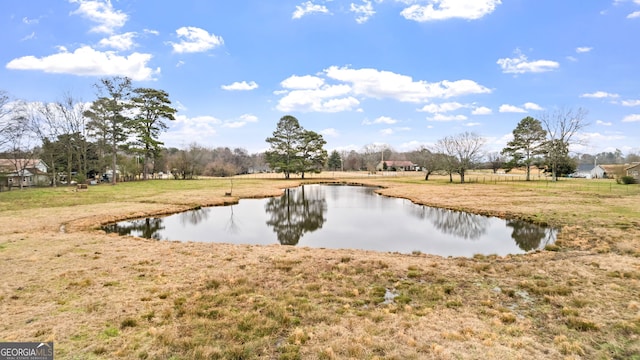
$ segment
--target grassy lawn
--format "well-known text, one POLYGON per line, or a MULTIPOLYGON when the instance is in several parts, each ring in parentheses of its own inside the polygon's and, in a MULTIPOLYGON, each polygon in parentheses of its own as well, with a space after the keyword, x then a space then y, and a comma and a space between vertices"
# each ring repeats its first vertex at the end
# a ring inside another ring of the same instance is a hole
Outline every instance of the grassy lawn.
POLYGON ((343 174, 338 172, 308 176, 307 182, 337 181, 381 186, 381 194, 409 199, 422 204, 561 226, 557 244, 537 253, 503 257, 478 255, 472 258, 445 258, 419 253, 408 255, 351 250, 316 249, 297 247, 164 242, 105 234, 95 228, 102 223, 132 217, 167 213, 205 205, 224 205, 242 198, 276 196, 282 188, 299 185, 302 179, 244 177, 187 181, 151 181, 92 186, 87 191, 64 188, 0 192, 0 314, 0 341, 55 341, 56 359, 346 359, 477 359, 481 358, 592 359, 640 359, 640 188, 603 180, 509 181, 485 173, 469 174, 470 184, 448 183, 448 178, 435 176, 426 183, 420 174, 343 174))

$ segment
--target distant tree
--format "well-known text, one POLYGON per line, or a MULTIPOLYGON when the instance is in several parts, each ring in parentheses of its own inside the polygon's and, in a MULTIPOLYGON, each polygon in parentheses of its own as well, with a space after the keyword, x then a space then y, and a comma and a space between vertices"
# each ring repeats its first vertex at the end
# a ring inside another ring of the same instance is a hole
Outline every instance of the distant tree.
POLYGON ((333 150, 329 156, 327 164, 329 169, 334 171, 341 168, 342 164, 342 160, 340 155, 337 150, 333 150))
POLYGON ((459 161, 456 156, 446 154, 441 152, 435 153, 435 159, 437 166, 438 170, 444 171, 449 177, 450 183, 454 182, 453 181, 453 174, 457 172, 459 168, 459 161))
POLYGON ((204 148, 195 143, 192 143, 187 150, 181 150, 171 151, 169 155, 168 164, 171 169, 171 172, 175 179, 188 180, 194 179, 203 173, 206 163, 204 159, 207 153, 207 149, 204 148))
POLYGON ((141 147, 141 152, 143 156, 143 179, 147 180, 148 174, 148 163, 149 159, 155 159, 159 157, 161 152, 161 148, 164 143, 158 140, 160 133, 168 128, 162 120, 175 120, 176 109, 170 106, 169 94, 162 90, 147 88, 138 88, 134 90, 135 95, 132 99, 131 104, 134 110, 135 116, 133 120, 134 133, 137 139, 137 146, 141 147))
POLYGON ((4 145, 9 142, 9 134, 8 130, 9 126, 9 122, 12 112, 11 101, 8 93, 4 90, 0 90, 0 151, 2 150, 4 145))
MULTIPOLYGON (((455 172, 459 174, 461 183, 465 183, 465 175, 467 171, 475 166, 479 162, 483 155, 483 148, 485 140, 477 134, 469 132, 465 132, 457 135, 445 137, 437 142, 436 147, 443 154, 448 155, 445 159, 446 164, 452 169, 455 168, 455 172)), ((450 179, 451 181, 451 172, 450 179)))
POLYGON ((539 118, 542 124, 547 133, 547 139, 544 146, 545 156, 552 173, 552 180, 556 182, 559 171, 559 165, 567 162, 570 146, 581 142, 576 135, 584 128, 589 125, 585 119, 587 111, 581 108, 576 110, 563 108, 550 112, 545 113, 539 118))
POLYGON ((347 153, 342 155, 343 161, 343 169, 349 171, 358 171, 364 169, 364 163, 363 156, 356 151, 352 150, 347 153))
POLYGON ((104 99, 98 99, 91 103, 90 108, 83 113, 89 120, 87 124, 87 129, 88 137, 93 141, 97 155, 97 167, 102 173, 106 173, 108 167, 112 160, 108 156, 111 151, 110 128, 108 119, 109 113, 107 107, 107 100, 103 98, 104 99))
POLYGON ((626 157, 626 162, 629 163, 640 162, 640 155, 638 154, 633 153, 629 153, 626 157))
POLYGON ((301 137, 304 130, 300 125, 297 119, 289 114, 281 118, 278 123, 272 137, 265 139, 272 146, 269 150, 265 152, 265 156, 266 160, 275 171, 284 173, 286 179, 290 179, 290 174, 296 170, 299 166, 298 161, 298 142, 301 137))
POLYGON ((529 116, 522 119, 513 131, 513 138, 502 151, 502 155, 509 156, 512 160, 516 159, 515 166, 525 166, 526 170, 526 181, 530 181, 530 170, 532 157, 544 153, 544 145, 547 133, 542 126, 540 121, 529 116))
POLYGON ((437 154, 433 152, 425 146, 421 146, 419 149, 409 153, 408 156, 409 159, 420 167, 425 173, 425 181, 428 181, 431 174, 438 170, 441 170, 441 165, 438 158, 437 154))
POLYGON ((327 161, 328 156, 327 151, 323 148, 326 143, 321 134, 308 130, 304 130, 302 133, 297 146, 298 165, 296 169, 304 179, 305 173, 309 172, 318 173, 322 171, 327 161))
POLYGON ((99 98, 91 104, 90 109, 84 113, 90 120, 89 126, 99 138, 103 139, 108 145, 111 157, 112 184, 116 184, 117 170, 117 157, 118 147, 126 141, 130 132, 131 127, 131 120, 128 116, 127 111, 130 105, 129 102, 132 90, 131 81, 128 77, 115 77, 111 78, 103 78, 95 85, 98 90, 99 98))
POLYGON ((386 160, 390 160, 393 153, 392 148, 387 144, 368 144, 363 147, 362 156, 366 170, 371 171, 375 171, 378 164, 386 160))
POLYGON ((15 107, 11 110, 9 119, 5 119, 6 122, 3 131, 5 137, 4 146, 4 156, 11 164, 15 173, 20 179, 18 186, 22 190, 27 173, 27 169, 33 164, 33 161, 36 157, 37 151, 35 142, 36 138, 33 132, 28 118, 25 112, 25 103, 15 104, 15 107))
POLYGON ((70 184, 73 172, 77 172, 77 180, 83 180, 88 171, 88 153, 89 145, 87 137, 87 126, 85 114, 87 108, 86 104, 68 93, 65 93, 60 101, 48 103, 31 104, 28 110, 32 128, 42 143, 44 151, 42 155, 52 171, 52 185, 56 187, 58 171, 62 171, 66 173, 67 184, 70 184))
POLYGON ((280 119, 274 132, 272 137, 265 139, 272 146, 269 150, 265 152, 265 159, 270 165, 272 169, 285 174, 285 178, 290 178, 290 173, 301 173, 303 178, 306 172, 319 172, 324 167, 327 160, 327 152, 322 147, 327 143, 320 134, 302 128, 296 118, 290 115, 286 115, 280 119))
POLYGON ((489 153, 487 156, 488 163, 494 174, 498 172, 496 171, 502 168, 503 168, 504 162, 504 160, 502 156, 498 153, 489 153))

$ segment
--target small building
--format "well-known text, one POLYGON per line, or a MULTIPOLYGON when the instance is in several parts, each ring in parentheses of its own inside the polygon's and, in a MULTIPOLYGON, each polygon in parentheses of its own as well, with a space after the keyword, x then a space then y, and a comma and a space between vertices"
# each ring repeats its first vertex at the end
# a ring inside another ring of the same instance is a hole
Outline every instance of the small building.
POLYGON ((629 166, 625 167, 626 175, 634 177, 634 179, 638 182, 640 182, 640 163, 634 163, 629 166))
POLYGON ((49 185, 50 181, 48 173, 48 166, 41 159, 0 159, 0 173, 5 180, 1 185, 11 187, 28 187, 40 185, 49 185))
POLYGON ((417 165, 410 161, 398 160, 387 160, 379 162, 375 169, 378 171, 386 170, 397 171, 416 171, 417 165))
POLYGON ((607 178, 608 176, 607 171, 604 167, 600 165, 596 165, 590 172, 590 178, 595 179, 600 179, 607 178))

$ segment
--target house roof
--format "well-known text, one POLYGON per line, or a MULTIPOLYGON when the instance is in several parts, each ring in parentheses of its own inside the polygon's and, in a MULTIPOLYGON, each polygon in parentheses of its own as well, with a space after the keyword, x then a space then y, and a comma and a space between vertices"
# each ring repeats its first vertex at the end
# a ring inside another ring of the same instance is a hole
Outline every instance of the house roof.
POLYGON ((15 170, 15 163, 19 164, 19 167, 24 168, 34 168, 41 163, 47 165, 40 159, 26 159, 22 158, 14 159, 4 159, 0 158, 0 168, 10 168, 15 170))
POLYGON ((640 166, 640 162, 638 163, 633 163, 630 165, 624 168, 624 170, 629 170, 633 168, 639 167, 640 166))
POLYGON ((620 170, 624 169, 625 166, 622 164, 607 164, 603 165, 597 165, 599 166, 605 170, 608 174, 613 174, 620 170))
POLYGON ((590 164, 579 164, 577 167, 576 172, 590 172, 593 168, 594 170, 594 165, 590 164))
POLYGON ((387 166, 401 166, 405 167, 410 166, 415 166, 415 164, 410 161, 392 160, 386 160, 383 162, 387 164, 387 166))

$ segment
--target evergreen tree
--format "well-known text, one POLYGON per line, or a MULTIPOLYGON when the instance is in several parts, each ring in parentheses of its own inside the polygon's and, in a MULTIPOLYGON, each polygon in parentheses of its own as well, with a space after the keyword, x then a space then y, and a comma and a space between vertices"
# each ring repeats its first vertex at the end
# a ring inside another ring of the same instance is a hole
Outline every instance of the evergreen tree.
POLYGON ((320 134, 302 128, 296 118, 290 115, 286 115, 280 119, 274 132, 272 137, 267 138, 266 141, 271 144, 271 149, 265 152, 265 157, 266 161, 275 171, 285 173, 285 178, 289 179, 291 173, 301 173, 303 178, 306 172, 319 172, 324 166, 327 160, 327 152, 322 148, 327 143, 320 134))
POLYGON ((530 169, 533 157, 544 153, 544 146, 547 133, 542 126, 541 121, 528 116, 521 120, 513 131, 513 139, 507 143, 507 146, 502 150, 502 154, 511 158, 508 166, 512 167, 526 166, 526 181, 530 181, 530 169))
POLYGON ((342 160, 340 155, 337 150, 333 150, 328 159, 328 168, 335 171, 336 170, 341 168, 342 166, 342 160))
POLYGON ((286 115, 280 119, 274 132, 272 137, 267 138, 266 141, 271 144, 271 149, 265 152, 265 158, 267 162, 275 171, 284 173, 286 179, 290 179, 290 174, 295 171, 298 166, 298 142, 304 130, 303 129, 296 118, 290 115, 286 115))
POLYGON ((159 158, 163 142, 158 140, 160 133, 168 128, 162 119, 175 120, 174 114, 178 111, 171 107, 169 96, 165 91, 147 88, 138 88, 134 90, 135 96, 133 97, 131 106, 135 109, 136 115, 133 120, 133 126, 137 141, 136 145, 141 147, 140 151, 143 156, 143 179, 147 180, 148 166, 148 160, 159 158))
POLYGON ((321 172, 327 161, 327 152, 323 147, 326 143, 321 134, 308 130, 303 130, 297 149, 299 149, 297 153, 299 158, 298 162, 299 166, 298 171, 303 179, 306 172, 312 172, 317 173, 321 172))
POLYGON ((117 153, 118 147, 126 141, 130 132, 131 126, 131 119, 127 116, 126 112, 129 106, 131 90, 131 79, 124 77, 102 78, 99 83, 95 85, 98 88, 99 98, 91 104, 90 109, 84 113, 90 120, 88 125, 95 133, 99 138, 105 139, 111 156, 112 179, 111 180, 112 184, 116 184, 117 164, 117 153))

